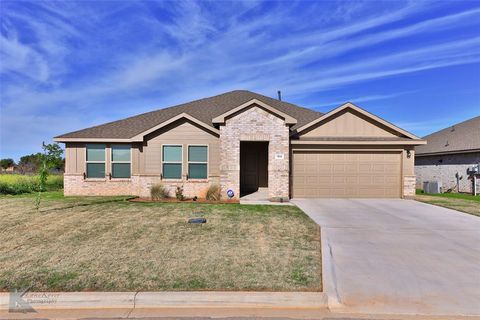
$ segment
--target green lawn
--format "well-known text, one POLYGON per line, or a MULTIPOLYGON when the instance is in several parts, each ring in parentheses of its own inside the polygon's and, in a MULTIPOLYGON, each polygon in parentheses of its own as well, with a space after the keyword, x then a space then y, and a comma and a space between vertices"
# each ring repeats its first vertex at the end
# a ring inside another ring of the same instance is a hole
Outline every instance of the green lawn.
POLYGON ((474 196, 470 194, 454 193, 432 194, 426 194, 421 190, 416 190, 416 200, 444 207, 453 209, 474 215, 480 216, 480 195, 474 196))
POLYGON ((127 201, 125 197, 63 197, 60 192, 48 192, 43 194, 40 210, 35 210, 34 200, 35 194, 15 196, 0 196, 0 291, 8 291, 15 288, 31 287, 32 291, 73 291, 92 290, 97 291, 176 290, 298 290, 316 291, 321 290, 321 265, 320 236, 318 226, 295 206, 256 206, 233 204, 135 203, 127 201), (203 225, 192 225, 185 222, 192 217, 205 217, 209 221, 203 225))

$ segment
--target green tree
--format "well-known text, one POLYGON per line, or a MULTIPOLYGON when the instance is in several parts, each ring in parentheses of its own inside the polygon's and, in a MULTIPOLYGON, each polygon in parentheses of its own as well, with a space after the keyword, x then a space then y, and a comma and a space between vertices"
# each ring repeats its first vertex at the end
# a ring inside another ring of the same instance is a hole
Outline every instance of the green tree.
POLYGON ((32 173, 37 172, 42 162, 42 153, 35 153, 37 154, 32 154, 24 156, 21 157, 19 162, 18 164, 21 172, 24 173, 32 173))
POLYGON ((50 144, 46 144, 43 141, 42 145, 43 153, 40 154, 41 163, 38 171, 39 177, 40 190, 36 198, 35 204, 37 211, 40 206, 41 196, 41 192, 46 190, 46 183, 51 169, 57 168, 63 164, 63 160, 62 157, 63 151, 60 146, 56 143, 50 144))
POLYGON ((15 165, 15 164, 14 160, 10 158, 5 158, 7 159, 2 159, 0 160, 0 164, 1 168, 5 169, 5 170, 10 167, 15 165))

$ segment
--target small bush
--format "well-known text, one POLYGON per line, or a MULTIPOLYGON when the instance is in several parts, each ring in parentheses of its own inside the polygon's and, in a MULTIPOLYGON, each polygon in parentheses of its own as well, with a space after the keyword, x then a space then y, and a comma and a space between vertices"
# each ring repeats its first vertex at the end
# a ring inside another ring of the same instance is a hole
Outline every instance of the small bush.
POLYGON ((219 201, 220 199, 220 186, 216 184, 213 184, 209 186, 209 187, 206 194, 206 199, 212 201, 219 201))
POLYGON ((182 201, 185 199, 185 198, 183 194, 183 186, 177 186, 175 193, 177 200, 182 201))
MULTIPOLYGON (((40 182, 38 176, 34 175, 4 174, 0 175, 0 194, 16 195, 20 194, 36 192, 40 191, 40 182)), ((46 187, 47 191, 54 191, 59 190, 63 188, 63 175, 50 175, 47 180, 46 187)))
POLYGON ((161 184, 155 184, 150 188, 150 192, 152 200, 158 200, 168 198, 168 190, 161 184))

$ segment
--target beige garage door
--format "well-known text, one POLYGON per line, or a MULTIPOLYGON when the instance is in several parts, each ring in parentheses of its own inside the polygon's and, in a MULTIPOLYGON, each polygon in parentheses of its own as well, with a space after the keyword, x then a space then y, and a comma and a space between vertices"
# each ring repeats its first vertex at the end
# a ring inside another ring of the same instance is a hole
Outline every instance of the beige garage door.
POLYGON ((307 197, 352 198, 399 198, 401 193, 401 160, 400 153, 395 152, 297 152, 293 151, 293 182, 292 197, 297 198, 307 197))

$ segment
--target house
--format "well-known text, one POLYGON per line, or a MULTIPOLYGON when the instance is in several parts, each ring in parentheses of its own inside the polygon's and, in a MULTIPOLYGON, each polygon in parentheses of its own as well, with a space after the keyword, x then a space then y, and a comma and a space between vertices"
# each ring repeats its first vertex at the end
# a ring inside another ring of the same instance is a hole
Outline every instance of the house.
POLYGON ((443 129, 424 137, 428 144, 416 147, 415 166, 415 172, 417 176, 417 187, 422 188, 423 181, 442 181, 443 191, 468 192, 472 192, 473 184, 472 180, 467 173, 468 169, 480 164, 480 116, 476 117, 443 129))
POLYGON ((415 196, 414 147, 426 143, 412 134, 350 103, 345 104, 325 114, 248 91, 238 90, 151 112, 58 136, 53 140, 66 143, 65 195, 130 195, 149 196, 149 187, 160 182, 173 194, 176 186, 183 186, 185 195, 203 197, 210 184, 220 184, 222 197, 227 197, 227 191, 234 198, 260 190, 268 190, 268 198, 273 201, 285 201, 292 197, 361 197, 402 198, 415 196))

